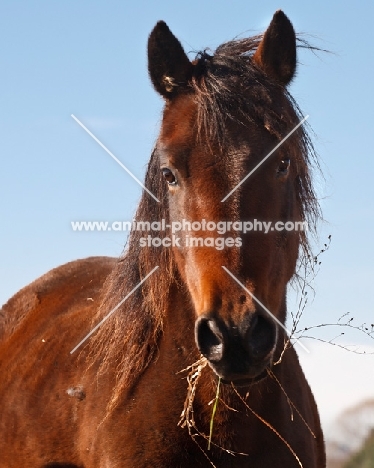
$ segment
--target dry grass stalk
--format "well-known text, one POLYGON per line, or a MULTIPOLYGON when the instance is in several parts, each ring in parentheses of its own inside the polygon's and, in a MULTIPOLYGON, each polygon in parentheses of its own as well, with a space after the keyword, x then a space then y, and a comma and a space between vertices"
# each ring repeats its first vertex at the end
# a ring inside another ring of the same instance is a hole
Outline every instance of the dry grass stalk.
POLYGON ((285 390, 273 372, 269 369, 267 371, 270 377, 274 379, 278 384, 280 388, 285 396, 289 405, 291 413, 291 421, 293 421, 293 410, 295 410, 307 428, 315 440, 317 438, 316 437, 314 433, 304 418, 301 413, 289 397, 285 390))
MULTIPOLYGON (((211 444, 215 447, 228 453, 233 456, 237 455, 248 456, 246 453, 235 452, 220 446, 211 440, 211 434, 207 435, 203 433, 197 428, 194 417, 193 403, 196 395, 197 386, 203 369, 207 366, 208 362, 206 358, 202 356, 200 359, 185 369, 181 370, 179 373, 188 371, 187 380, 187 393, 183 408, 178 425, 183 428, 187 427, 189 434, 207 459, 212 467, 216 468, 216 467, 207 454, 196 439, 197 435, 208 441, 209 449, 211 444)), ((220 398, 219 399, 229 410, 236 411, 235 409, 231 408, 220 398)), ((216 403, 218 400, 217 391, 216 396, 212 402, 216 403)), ((214 415, 212 411, 212 419, 214 415)))

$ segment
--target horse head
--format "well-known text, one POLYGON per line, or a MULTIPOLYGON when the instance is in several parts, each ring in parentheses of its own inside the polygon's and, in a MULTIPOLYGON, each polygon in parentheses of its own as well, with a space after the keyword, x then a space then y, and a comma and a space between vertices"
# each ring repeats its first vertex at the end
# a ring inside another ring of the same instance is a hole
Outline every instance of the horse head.
POLYGON ((282 11, 277 11, 264 35, 260 37, 229 42, 220 46, 214 54, 200 53, 194 61, 190 61, 179 42, 164 22, 157 23, 149 38, 148 48, 149 72, 153 85, 165 100, 161 130, 156 145, 155 152, 167 193, 162 203, 168 203, 169 225, 178 239, 173 244, 173 257, 182 280, 188 288, 196 315, 195 338, 198 349, 208 360, 215 373, 224 380, 239 384, 261 378, 272 361, 280 335, 279 324, 285 321, 287 284, 295 272, 300 244, 305 241, 305 233, 291 228, 306 219, 304 195, 309 186, 305 157, 305 140, 303 131, 300 127, 283 144, 278 144, 300 123, 300 117, 286 88, 294 76, 296 67, 296 36, 291 23, 282 11))

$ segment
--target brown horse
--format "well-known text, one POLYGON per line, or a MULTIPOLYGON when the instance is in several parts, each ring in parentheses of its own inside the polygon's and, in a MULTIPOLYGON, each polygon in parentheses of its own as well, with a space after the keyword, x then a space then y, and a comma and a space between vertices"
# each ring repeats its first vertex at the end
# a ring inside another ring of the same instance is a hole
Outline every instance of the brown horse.
POLYGON ((155 89, 166 99, 161 131, 149 163, 145 184, 159 202, 144 191, 134 220, 143 223, 143 230, 133 230, 125 254, 118 261, 100 257, 72 262, 48 273, 15 295, 1 310, 0 347, 0 467, 171 468, 204 467, 312 468, 325 466, 324 444, 316 404, 292 346, 283 347, 288 338, 281 325, 286 321, 286 286, 295 273, 298 256, 308 254, 308 243, 304 231, 271 229, 244 233, 240 223, 256 220, 278 222, 316 221, 319 212, 309 176, 313 149, 302 125, 284 143, 278 145, 298 124, 302 116, 286 89, 296 69, 296 39, 293 27, 282 11, 276 12, 265 35, 224 43, 211 55, 202 51, 192 63, 164 22, 159 22, 148 38, 149 73, 155 89), (110 317, 73 354, 69 352, 112 311, 110 317), (248 180, 242 180, 256 168, 248 180), (146 222, 154 229, 149 233, 146 222))

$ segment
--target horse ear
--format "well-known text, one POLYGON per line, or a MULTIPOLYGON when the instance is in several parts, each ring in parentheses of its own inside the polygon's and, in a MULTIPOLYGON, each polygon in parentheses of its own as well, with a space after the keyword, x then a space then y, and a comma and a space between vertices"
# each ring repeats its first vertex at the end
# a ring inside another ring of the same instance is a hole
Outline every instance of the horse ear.
POLYGON ((165 22, 159 21, 154 28, 149 37, 148 44, 148 69, 151 80, 156 90, 163 96, 170 99, 187 87, 188 81, 191 79, 193 66, 186 55, 180 42, 172 33, 165 22))
POLYGON ((274 15, 271 22, 262 39, 253 57, 254 62, 272 79, 284 86, 288 85, 295 75, 296 67, 296 36, 292 24, 286 15, 279 9, 274 15))

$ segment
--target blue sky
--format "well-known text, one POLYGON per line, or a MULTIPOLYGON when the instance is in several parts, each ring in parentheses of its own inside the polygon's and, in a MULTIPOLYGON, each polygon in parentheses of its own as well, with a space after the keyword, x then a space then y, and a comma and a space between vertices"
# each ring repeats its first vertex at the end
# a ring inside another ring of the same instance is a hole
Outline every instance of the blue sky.
MULTIPOLYGON (((147 75, 146 48, 147 37, 157 20, 164 19, 188 52, 215 46, 238 35, 263 32, 276 9, 282 8, 292 21, 297 31, 310 34, 310 41, 335 53, 315 55, 301 50, 297 77, 290 89, 315 131, 314 142, 319 153, 325 180, 318 178, 317 183, 326 222, 320 228, 320 244, 324 243, 329 233, 333 236, 331 248, 322 258, 323 264, 315 284, 316 297, 305 313, 306 324, 333 321, 349 310, 358 322, 374 322, 372 302, 374 214, 372 201, 374 197, 373 117, 374 101, 372 83, 374 68, 372 19, 374 15, 373 2, 332 2, 266 1, 261 2, 192 0, 179 3, 161 0, 157 2, 85 1, 2 1, 0 8, 0 143, 1 147, 0 198, 1 239, 0 250, 0 304, 19 289, 51 268, 67 261, 92 255, 120 255, 125 241, 125 233, 73 233, 69 223, 76 220, 131 220, 142 189, 69 117, 74 113, 141 181, 159 126, 162 101, 152 89, 147 75)), ((351 335, 350 341, 362 342, 361 335, 351 335)), ((334 337, 333 331, 323 336, 334 337)))

